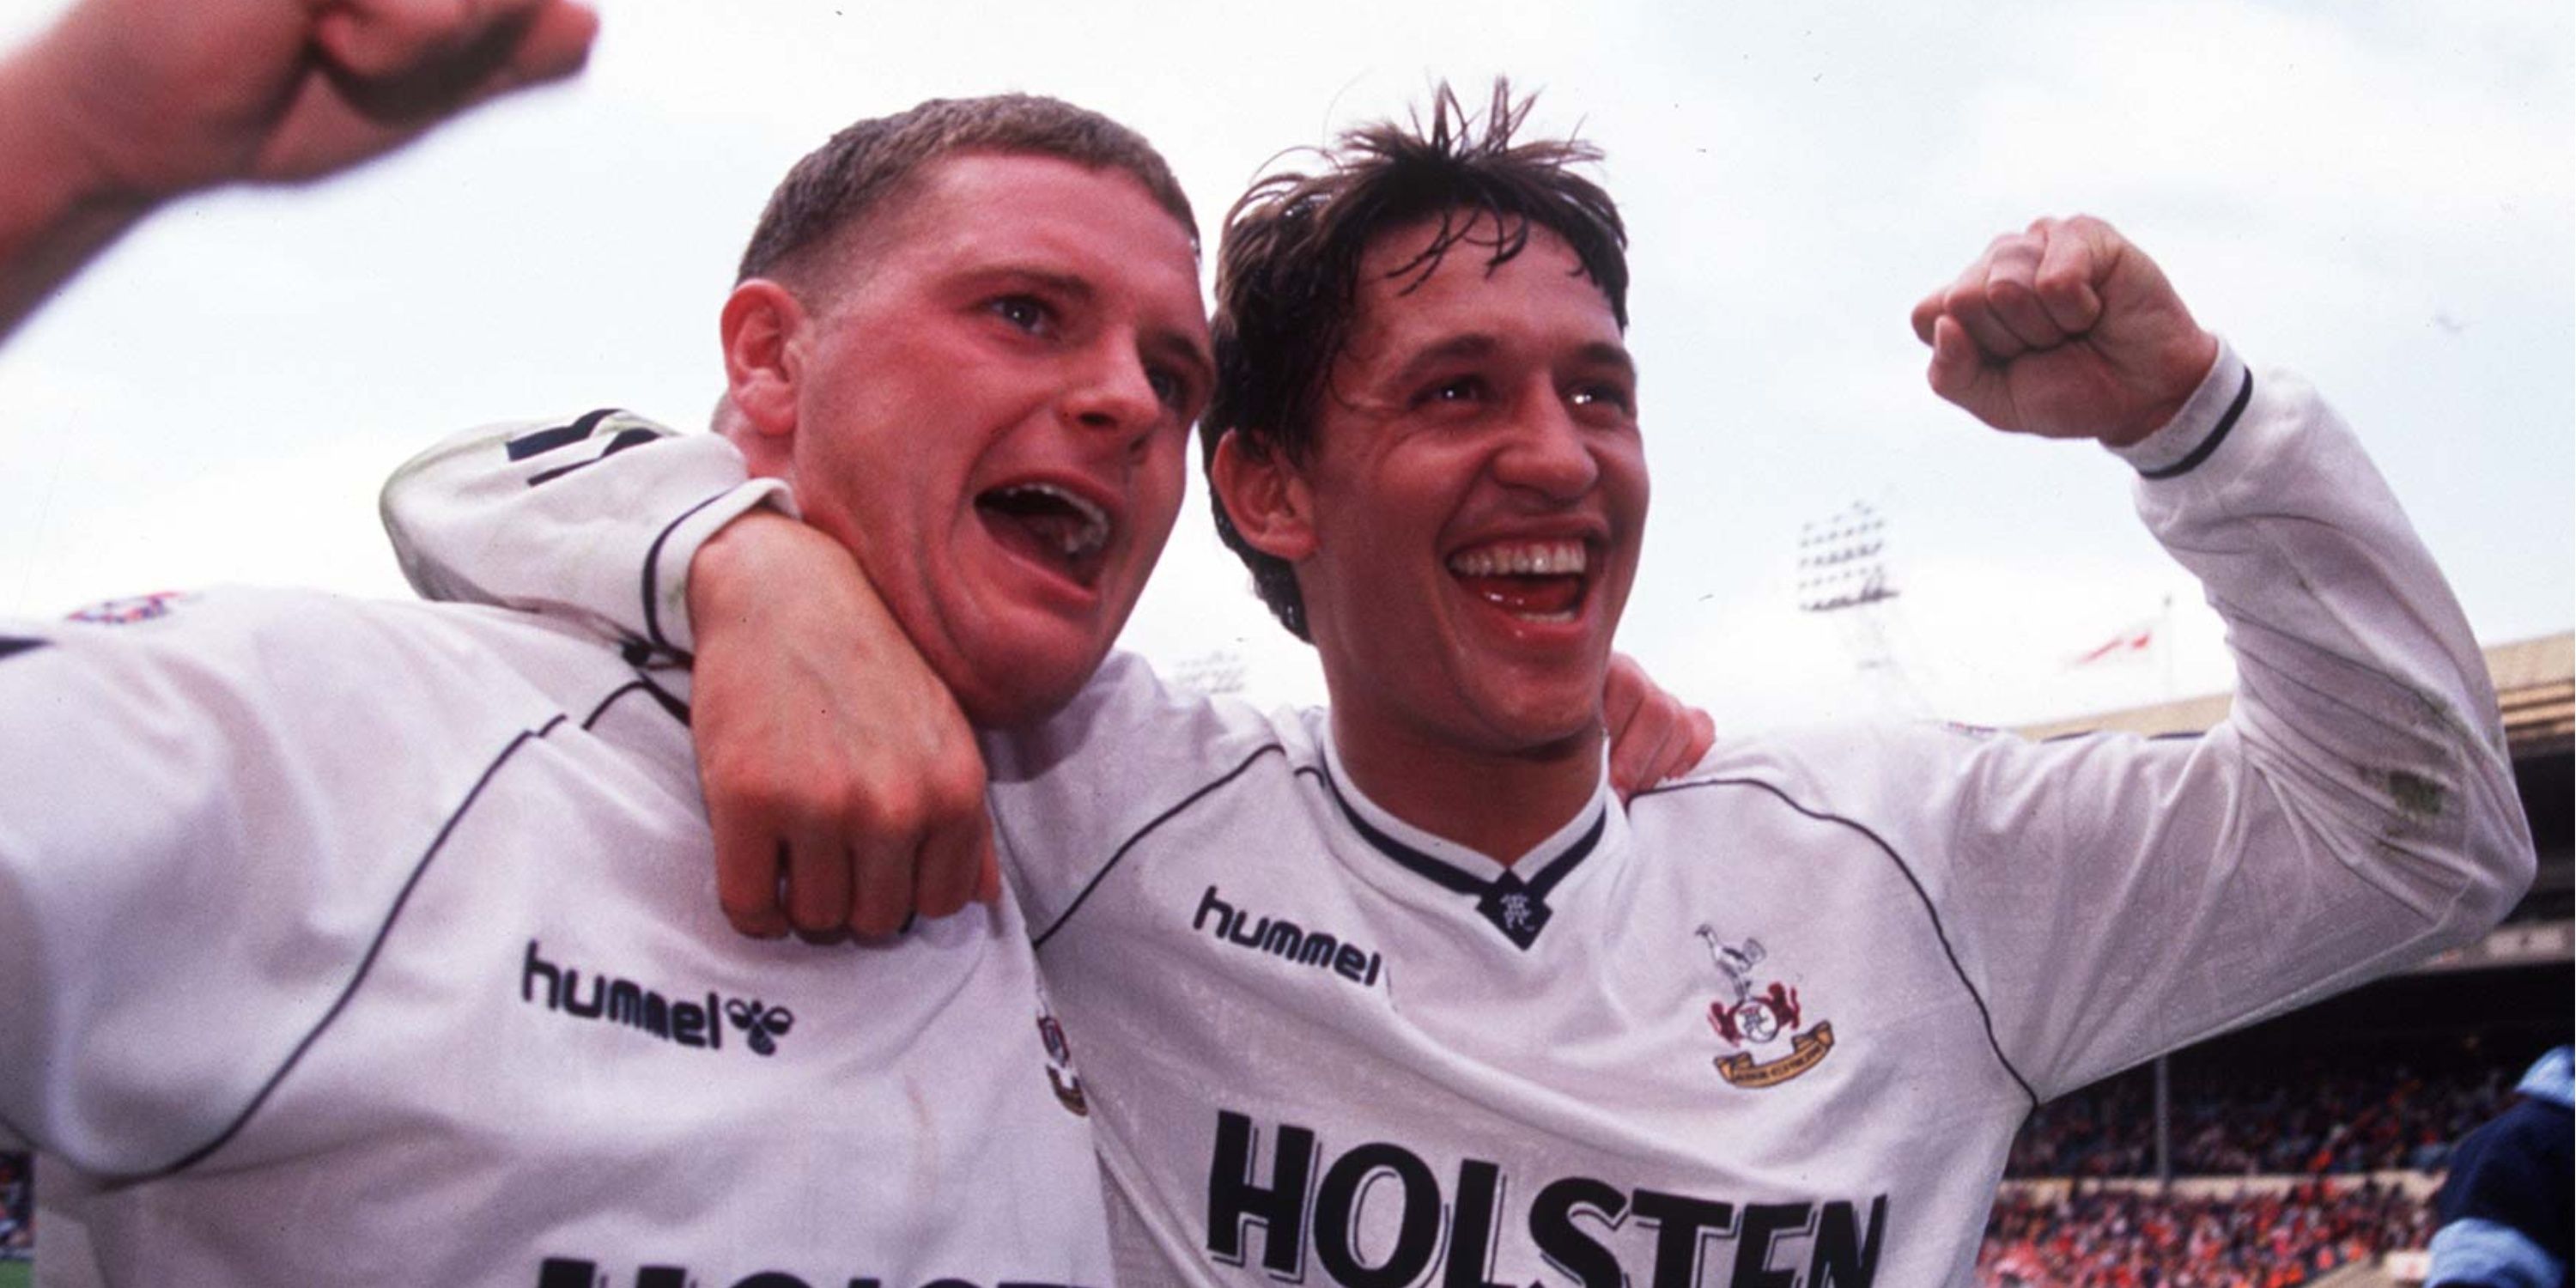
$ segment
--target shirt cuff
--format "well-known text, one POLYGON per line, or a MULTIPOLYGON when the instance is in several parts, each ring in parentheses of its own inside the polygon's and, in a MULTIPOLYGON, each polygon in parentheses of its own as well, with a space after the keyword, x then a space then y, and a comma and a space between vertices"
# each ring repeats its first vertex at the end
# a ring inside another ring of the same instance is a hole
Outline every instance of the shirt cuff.
POLYGON ((755 508, 768 508, 791 518, 801 518, 790 489, 780 478, 755 477, 712 497, 675 519, 650 545, 643 570, 644 618, 648 640, 657 651, 686 657, 694 653, 694 635, 687 608, 687 573, 699 548, 730 522, 755 508))
POLYGON ((2131 446, 2108 448, 2148 479, 2164 479, 2189 472, 2216 450, 2243 414, 2251 394, 2251 371, 2222 337, 2217 358, 2196 390, 2171 420, 2131 446))

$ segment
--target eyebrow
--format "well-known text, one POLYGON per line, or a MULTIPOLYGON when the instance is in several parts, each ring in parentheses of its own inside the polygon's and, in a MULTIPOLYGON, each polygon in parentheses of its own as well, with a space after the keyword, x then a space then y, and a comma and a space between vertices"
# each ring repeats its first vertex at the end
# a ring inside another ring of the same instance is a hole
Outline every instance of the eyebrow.
POLYGON ((1620 375, 1633 382, 1637 376, 1637 366, 1631 353, 1621 344, 1604 341, 1596 341, 1584 344, 1578 352, 1581 361, 1589 365, 1606 366, 1616 369, 1620 375))
MULTIPOLYGON (((1483 359, 1502 349, 1502 341, 1491 333, 1467 332, 1450 336, 1418 350, 1388 378, 1397 385, 1412 383, 1437 367, 1453 361, 1483 359)), ((1582 345, 1575 352, 1576 359, 1581 365, 1610 367, 1632 382, 1637 374, 1636 362, 1624 345, 1603 341, 1592 341, 1582 345)))
POLYGON ((1086 277, 1020 263, 992 264, 974 275, 976 279, 985 281, 1024 280, 1049 291, 1071 297, 1086 305, 1097 300, 1098 290, 1086 277))
POLYGON ((1433 369, 1453 361, 1479 359, 1490 356, 1501 348, 1500 341, 1492 334, 1469 332, 1449 336, 1417 350, 1391 374, 1390 381, 1399 386, 1412 384, 1433 369))

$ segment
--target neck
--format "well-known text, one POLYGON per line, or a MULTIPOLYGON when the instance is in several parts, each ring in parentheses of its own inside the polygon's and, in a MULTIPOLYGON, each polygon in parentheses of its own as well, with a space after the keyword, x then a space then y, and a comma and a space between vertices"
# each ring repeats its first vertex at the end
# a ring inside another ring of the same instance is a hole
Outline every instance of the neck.
POLYGON ((1475 850, 1507 866, 1573 819, 1594 797, 1600 783, 1602 731, 1597 724, 1571 737, 1535 748, 1498 752, 1465 750, 1406 729, 1368 726, 1365 722, 1346 720, 1338 705, 1332 712, 1334 742, 1344 771, 1370 800, 1409 824, 1475 850))
POLYGON ((744 457, 748 474, 753 477, 770 477, 786 480, 792 487, 795 482, 794 462, 790 438, 761 433, 748 417, 736 408, 729 397, 719 405, 712 424, 713 431, 731 441, 744 457))

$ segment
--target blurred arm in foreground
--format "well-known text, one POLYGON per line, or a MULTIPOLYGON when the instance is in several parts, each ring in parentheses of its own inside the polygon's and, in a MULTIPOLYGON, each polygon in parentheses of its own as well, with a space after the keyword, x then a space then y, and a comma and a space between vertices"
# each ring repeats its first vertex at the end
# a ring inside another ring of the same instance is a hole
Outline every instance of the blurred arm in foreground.
POLYGON ((87 0, 0 65, 0 171, 11 178, 0 190, 0 337, 4 337, 94 256, 165 201, 232 182, 293 183, 322 177, 390 151, 467 107, 518 88, 568 76, 583 64, 597 27, 596 14, 570 0, 503 0, 471 5, 438 0, 87 0))

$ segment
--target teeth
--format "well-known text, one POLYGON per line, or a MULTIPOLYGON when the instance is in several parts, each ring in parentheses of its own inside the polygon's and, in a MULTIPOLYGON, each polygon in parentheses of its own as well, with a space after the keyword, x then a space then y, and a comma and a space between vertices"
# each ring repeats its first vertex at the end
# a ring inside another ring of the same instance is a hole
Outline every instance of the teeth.
POLYGON ((1067 557, 1079 557, 1096 551, 1106 545, 1110 532, 1107 514, 1100 508, 1083 497, 1043 481, 1001 488, 1002 496, 1041 496, 1060 502, 1081 516, 1082 522, 1079 526, 1066 527, 1059 535, 1059 547, 1067 557))
POLYGON ((1524 576, 1579 575, 1587 570, 1587 550, 1581 541, 1554 541, 1480 546, 1451 556, 1448 566, 1452 572, 1464 576, 1524 576))

